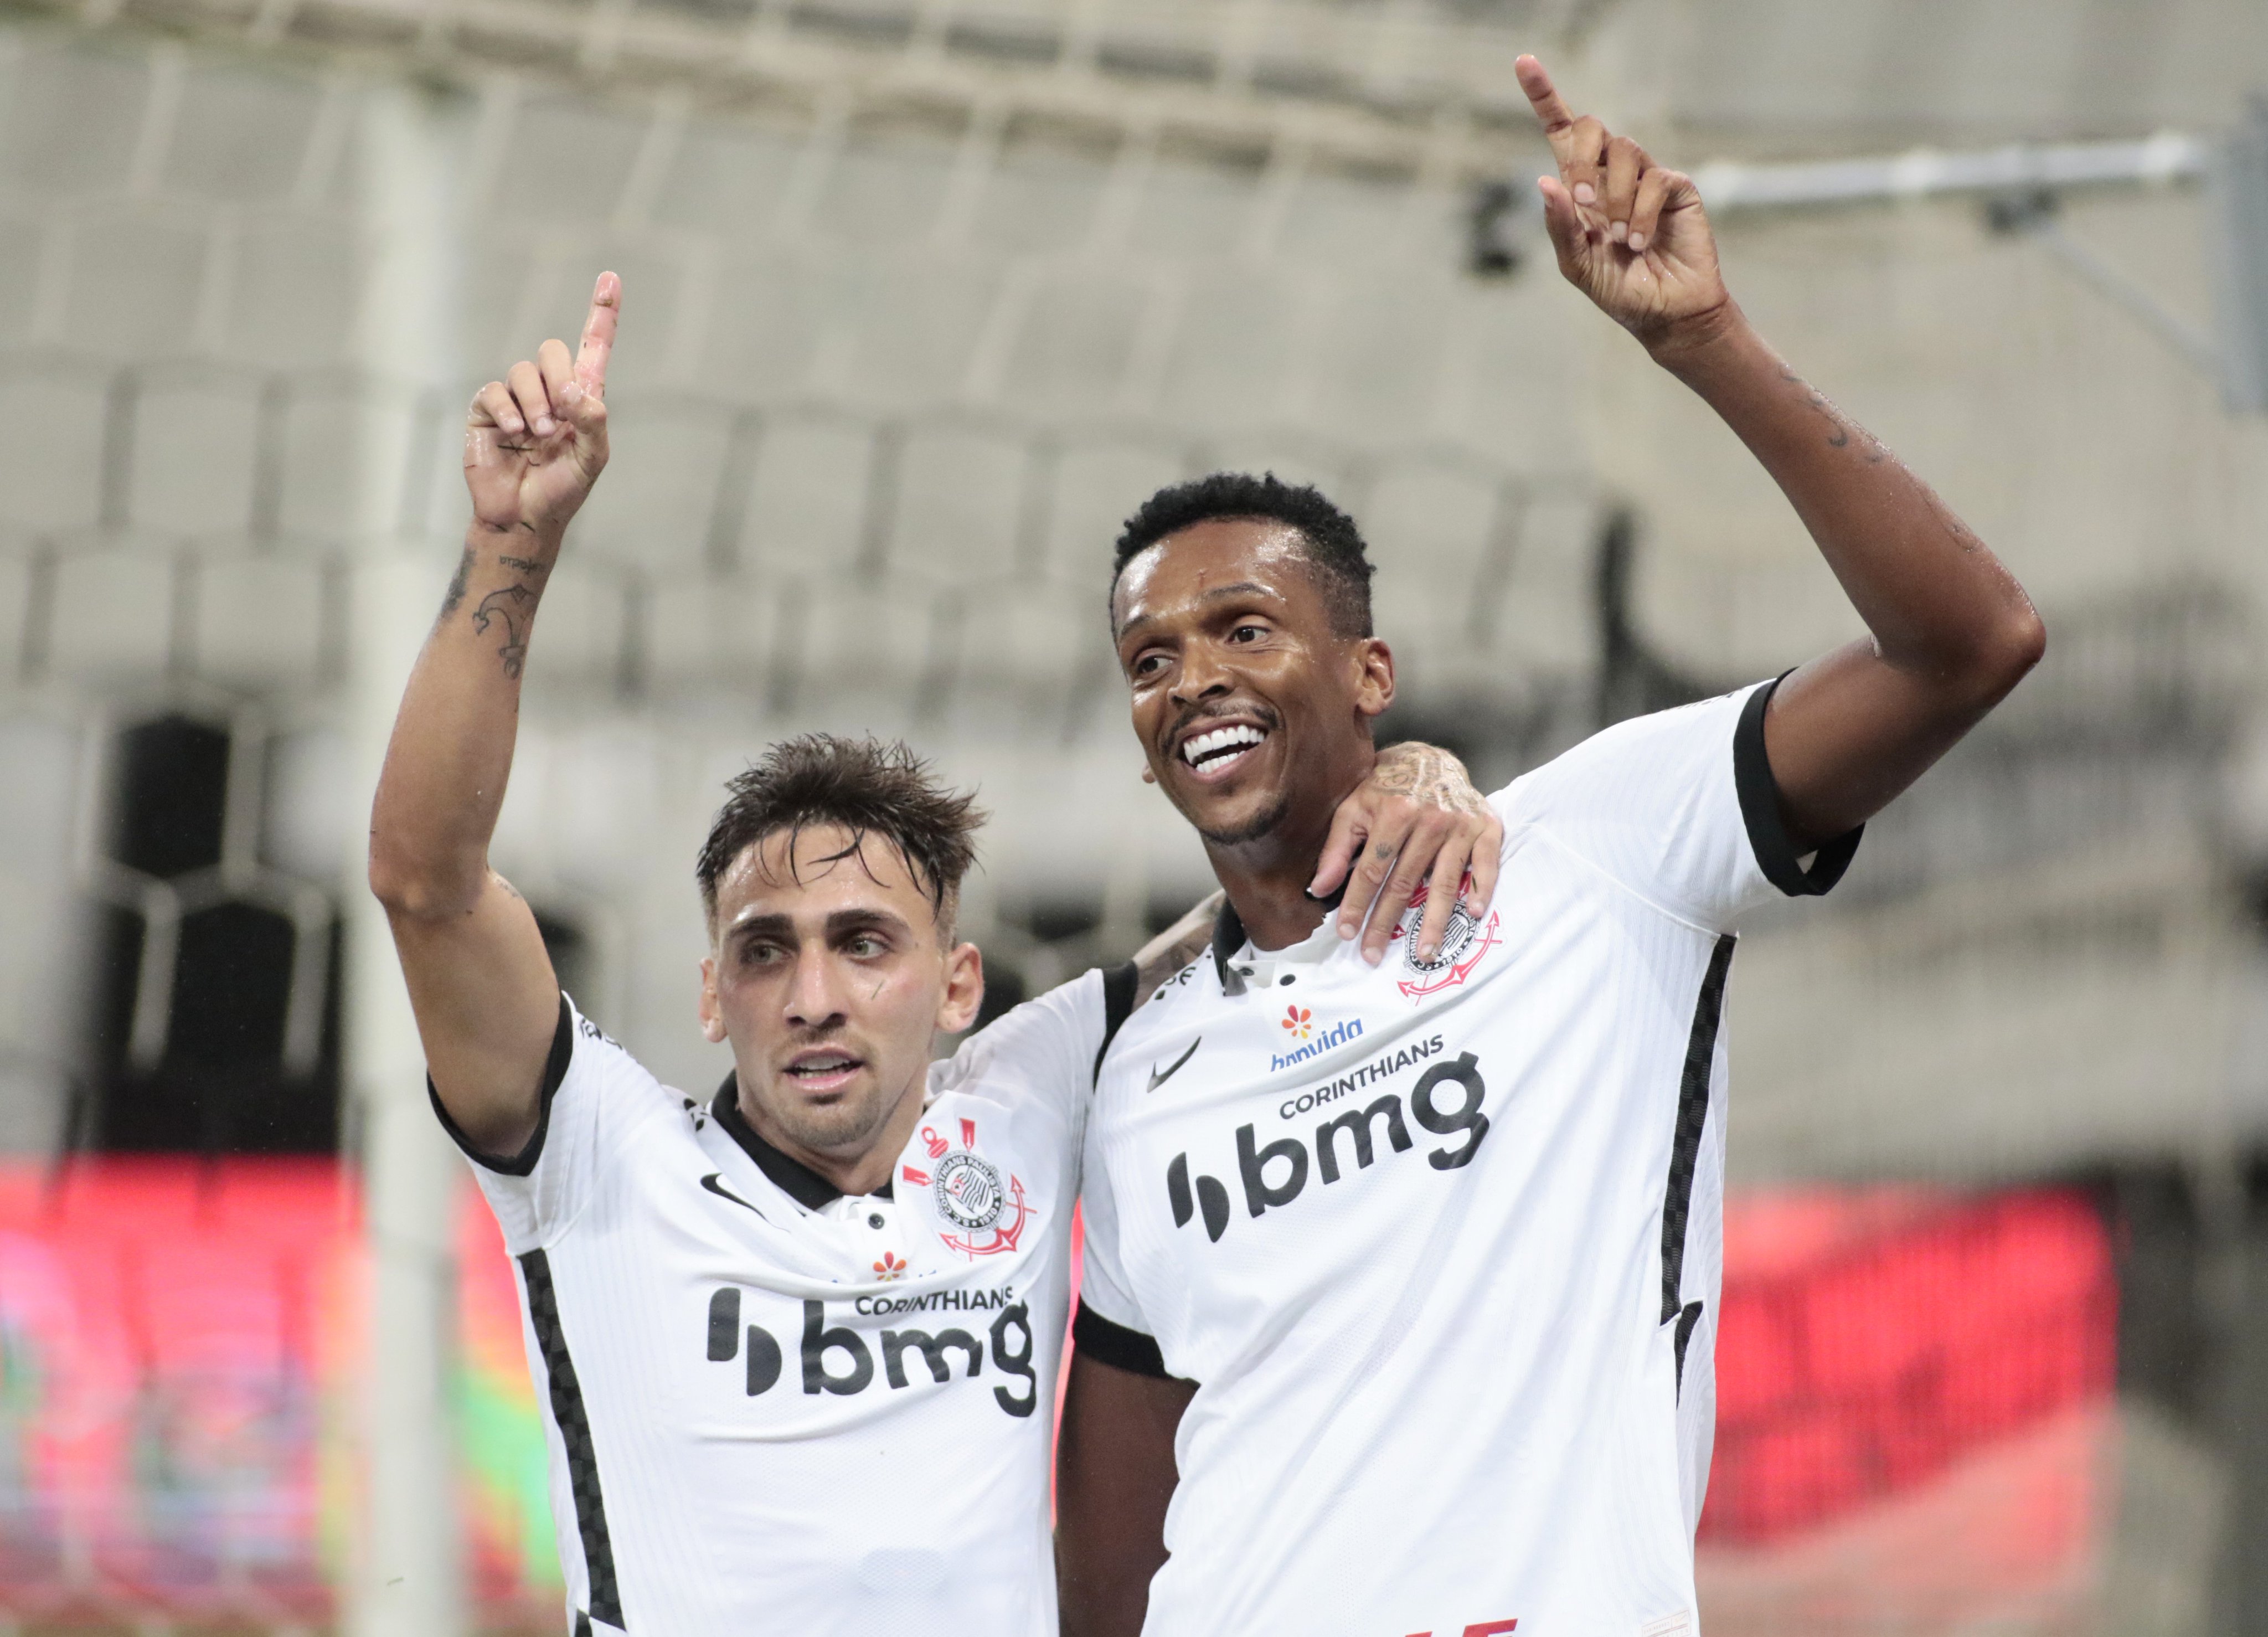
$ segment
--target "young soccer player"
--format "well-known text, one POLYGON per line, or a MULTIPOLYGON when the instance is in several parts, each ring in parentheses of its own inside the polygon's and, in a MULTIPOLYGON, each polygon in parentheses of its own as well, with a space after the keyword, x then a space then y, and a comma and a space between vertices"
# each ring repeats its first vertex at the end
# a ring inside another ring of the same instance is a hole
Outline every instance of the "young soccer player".
POLYGON ((1539 63, 1519 68, 1559 165, 1542 188, 1562 271, 1717 410, 1783 488, 1871 633, 1773 682, 1609 728, 1494 796, 1507 833, 1496 909, 1456 916, 1438 951, 1398 940, 1382 966, 1355 960, 1302 890, 1337 798, 1371 767, 1370 724, 1394 697, 1393 655, 1371 630, 1365 546, 1352 521, 1313 491, 1224 476, 1160 493, 1128 525, 1110 608, 1136 730, 1159 784, 1198 830, 1228 897, 1211 950, 1132 1016, 1105 1056, 1087 1134, 1086 1277, 1059 1458, 1059 1548, 1068 1637, 1666 1637, 1696 1629, 1691 1545, 1709 1464, 1725 1133, 1724 991, 1740 918, 1774 896, 1824 893, 1852 859, 1861 826, 1989 712, 2038 660, 2043 629, 2019 586, 1922 482, 1793 372, 1749 327, 1719 280, 1712 237, 1691 181, 1564 106, 1539 63))
MULTIPOLYGON (((604 380, 621 291, 603 275, 577 358, 555 340, 475 400, 464 460, 475 512, 460 568, 405 693, 372 814, 371 884, 387 909, 426 1051, 436 1111, 473 1163, 519 1268, 528 1348, 551 1448, 552 1497, 572 1630, 687 1637, 946 1631, 1051 1637, 1057 1627, 1048 1515, 1048 1457, 1082 1132, 1098 1053, 1145 981, 1135 965, 1087 975, 1015 1010, 932 1066, 933 1037, 970 1027, 983 993, 979 952, 954 935, 954 906, 982 816, 900 748, 812 736, 786 742, 733 784, 696 866, 711 941, 697 997, 703 1033, 732 1046, 734 1072, 706 1098, 666 1089, 562 995, 530 910, 487 862, 512 755, 524 660, 563 532, 607 461, 604 380)), ((1381 945, 1422 868, 1459 872, 1476 847, 1491 876, 1501 828, 1443 754, 1416 747, 1345 804, 1343 857, 1359 838, 1403 848, 1410 873, 1385 882, 1381 945)), ((1349 894, 1362 903, 1387 873, 1366 858, 1349 894)))

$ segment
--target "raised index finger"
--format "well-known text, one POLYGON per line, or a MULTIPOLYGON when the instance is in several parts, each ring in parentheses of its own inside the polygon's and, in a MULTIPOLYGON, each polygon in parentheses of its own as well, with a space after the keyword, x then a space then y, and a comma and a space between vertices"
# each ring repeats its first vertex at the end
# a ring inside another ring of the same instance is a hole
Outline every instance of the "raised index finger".
POLYGON ((1547 137, 1556 144, 1575 122, 1540 60, 1529 54, 1516 58, 1515 72, 1547 137))
POLYGON ((592 306, 582 333, 573 369, 578 381, 592 395, 603 399, 606 371, 615 334, 621 299, 621 282, 617 275, 609 271, 600 273, 594 288, 592 306))

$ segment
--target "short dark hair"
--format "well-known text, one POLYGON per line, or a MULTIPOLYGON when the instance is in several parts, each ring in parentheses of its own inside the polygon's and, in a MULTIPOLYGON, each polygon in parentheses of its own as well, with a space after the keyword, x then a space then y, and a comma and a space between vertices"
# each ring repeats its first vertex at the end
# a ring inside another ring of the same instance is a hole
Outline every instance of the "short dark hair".
POLYGON ((988 818, 970 794, 946 788, 906 744, 808 733, 775 743, 758 762, 727 782, 727 799, 716 815, 696 866, 706 915, 714 919, 718 883, 747 846, 784 830, 790 833, 791 858, 795 838, 806 826, 836 826, 850 833, 850 844, 828 859, 854 856, 870 832, 887 839, 932 903, 939 926, 950 930, 961 882, 975 860, 974 833, 988 818))
POLYGON ((1157 490, 1126 522, 1116 543, 1111 591, 1131 557, 1163 539, 1200 523, 1222 519, 1268 519, 1286 524, 1299 533, 1338 636, 1352 638, 1373 635, 1369 585, 1374 570, 1355 520, 1313 486, 1285 484, 1270 472, 1256 477, 1246 473, 1219 472, 1157 490))

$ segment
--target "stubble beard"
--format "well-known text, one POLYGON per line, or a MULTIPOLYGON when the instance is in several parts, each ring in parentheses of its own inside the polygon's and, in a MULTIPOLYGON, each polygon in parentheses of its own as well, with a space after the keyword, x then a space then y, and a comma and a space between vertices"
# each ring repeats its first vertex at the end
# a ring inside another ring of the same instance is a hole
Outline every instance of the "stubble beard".
POLYGON ((1280 793, 1273 805, 1248 822, 1232 830, 1219 830, 1197 826, 1199 835, 1207 843, 1218 847, 1234 847, 1247 844, 1264 838, 1276 831, 1289 816, 1293 800, 1288 791, 1280 793))

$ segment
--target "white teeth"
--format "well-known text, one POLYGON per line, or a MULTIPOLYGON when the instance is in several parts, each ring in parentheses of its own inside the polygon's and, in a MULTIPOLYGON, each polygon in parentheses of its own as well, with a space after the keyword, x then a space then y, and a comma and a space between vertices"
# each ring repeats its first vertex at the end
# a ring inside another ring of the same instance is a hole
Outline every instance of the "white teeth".
POLYGON ((1184 741, 1182 752, 1186 762, 1193 766, 1217 751, 1258 744, 1263 741, 1265 734, 1262 730, 1248 726, 1240 725, 1222 728, 1194 736, 1184 741))

